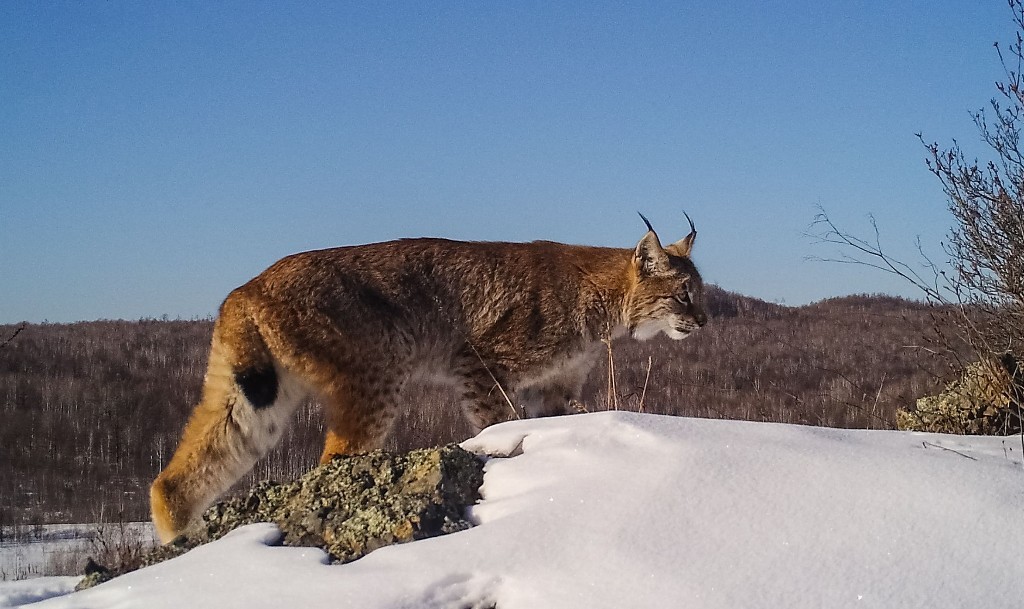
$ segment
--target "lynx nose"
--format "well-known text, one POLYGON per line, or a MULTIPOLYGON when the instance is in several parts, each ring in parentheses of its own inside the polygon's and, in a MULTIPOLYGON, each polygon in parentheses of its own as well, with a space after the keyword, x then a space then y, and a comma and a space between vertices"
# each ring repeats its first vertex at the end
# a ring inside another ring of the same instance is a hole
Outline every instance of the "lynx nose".
POLYGON ((707 322, 707 317, 705 313, 700 313, 695 316, 695 320, 698 326, 699 327, 703 327, 707 322))

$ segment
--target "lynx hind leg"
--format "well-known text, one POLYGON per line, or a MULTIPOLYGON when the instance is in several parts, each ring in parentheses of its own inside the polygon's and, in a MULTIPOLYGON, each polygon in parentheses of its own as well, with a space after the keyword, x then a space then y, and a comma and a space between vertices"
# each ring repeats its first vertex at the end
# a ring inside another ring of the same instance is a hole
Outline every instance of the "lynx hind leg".
POLYGON ((326 428, 325 445, 319 462, 326 463, 336 456, 362 453, 379 448, 392 427, 397 414, 399 397, 403 384, 401 375, 396 375, 394 369, 389 371, 359 375, 347 374, 345 382, 322 393, 324 404, 326 428))
POLYGON ((223 311, 217 324, 201 401, 188 420, 177 448, 171 460, 152 485, 150 493, 152 517, 160 540, 166 544, 183 531, 186 526, 245 473, 278 442, 302 396, 298 386, 287 378, 273 362, 252 323, 234 324, 228 314, 223 311))

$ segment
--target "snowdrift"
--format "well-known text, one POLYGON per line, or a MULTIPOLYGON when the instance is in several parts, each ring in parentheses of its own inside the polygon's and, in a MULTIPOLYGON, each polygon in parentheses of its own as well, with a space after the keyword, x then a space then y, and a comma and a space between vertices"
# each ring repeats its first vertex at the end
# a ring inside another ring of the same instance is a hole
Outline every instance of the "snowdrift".
MULTIPOLYGON (((170 561, 129 574, 87 591, 53 597, 30 606, 39 608, 208 607, 500 608, 509 609, 624 607, 1018 607, 1024 597, 1024 473, 1020 438, 967 437, 905 432, 859 431, 608 412, 499 424, 463 444, 472 451, 500 456, 487 462, 482 501, 469 512, 477 527, 447 536, 384 548, 350 564, 330 566, 320 550, 273 546, 279 534, 273 525, 252 525, 170 561)), ((68 580, 41 579, 0 586, 0 598, 28 600, 68 591, 68 580)))

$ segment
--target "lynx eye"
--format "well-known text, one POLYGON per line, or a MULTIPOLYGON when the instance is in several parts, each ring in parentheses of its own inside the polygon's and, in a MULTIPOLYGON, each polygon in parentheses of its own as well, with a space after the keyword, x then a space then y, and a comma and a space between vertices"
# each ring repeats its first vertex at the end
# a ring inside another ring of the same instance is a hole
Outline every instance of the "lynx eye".
POLYGON ((689 305, 691 302, 690 297, 688 292, 685 292, 681 295, 677 295, 673 298, 679 303, 685 305, 689 305))

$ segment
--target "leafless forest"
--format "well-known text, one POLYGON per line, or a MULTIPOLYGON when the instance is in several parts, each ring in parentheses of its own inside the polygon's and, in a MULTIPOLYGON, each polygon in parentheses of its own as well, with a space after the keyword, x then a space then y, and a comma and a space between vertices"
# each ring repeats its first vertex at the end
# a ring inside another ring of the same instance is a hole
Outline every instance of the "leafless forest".
MULTIPOLYGON (((168 459, 189 411, 198 399, 212 322, 143 320, 28 325, 0 350, 0 525, 147 519, 147 485, 168 459)), ((615 408, 667 414, 857 428, 892 428, 895 409, 937 389, 945 378, 944 362, 929 355, 928 338, 942 312, 921 303, 880 296, 853 296, 791 309, 715 289, 710 293, 712 322, 691 338, 678 343, 661 337, 646 343, 618 341, 611 355, 593 371, 583 406, 590 411, 615 408)), ((387 447, 403 449, 465 439, 470 434, 447 389, 415 387, 406 392, 408 402, 387 447)), ((255 479, 288 477, 316 463, 323 429, 315 402, 298 410, 294 427, 281 446, 259 464, 243 486, 255 479)), ((0 343, 14 334, 19 326, 0 326, 0 343)))

